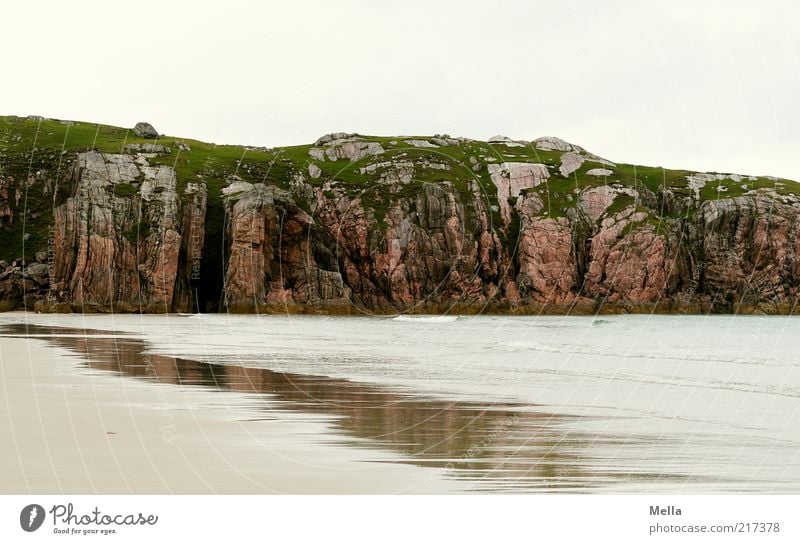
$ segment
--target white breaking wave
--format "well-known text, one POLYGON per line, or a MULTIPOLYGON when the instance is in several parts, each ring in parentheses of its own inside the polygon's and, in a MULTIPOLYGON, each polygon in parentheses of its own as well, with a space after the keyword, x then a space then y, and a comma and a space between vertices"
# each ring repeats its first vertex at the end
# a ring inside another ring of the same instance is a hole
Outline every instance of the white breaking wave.
POLYGON ((405 322, 428 323, 450 323, 458 321, 459 316, 452 316, 448 315, 438 316, 416 316, 400 315, 392 318, 392 321, 405 322))

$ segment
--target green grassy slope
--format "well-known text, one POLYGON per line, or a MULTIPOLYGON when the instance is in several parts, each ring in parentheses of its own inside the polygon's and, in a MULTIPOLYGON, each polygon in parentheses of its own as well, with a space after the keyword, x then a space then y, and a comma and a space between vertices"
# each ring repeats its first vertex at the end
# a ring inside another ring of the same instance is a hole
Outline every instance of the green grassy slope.
MULTIPOLYGON (((160 143, 169 146, 172 152, 153 161, 174 167, 178 173, 179 191, 188 181, 203 181, 208 187, 208 230, 211 237, 223 229, 221 189, 232 175, 253 182, 267 182, 290 190, 292 177, 302 172, 307 183, 319 186, 328 181, 349 196, 360 196, 366 206, 373 209, 380 224, 393 194, 410 195, 420 190, 423 183, 451 183, 460 193, 472 193, 471 184, 477 184, 488 203, 496 208, 496 190, 485 167, 493 162, 533 162, 547 165, 552 175, 548 182, 530 190, 540 194, 550 216, 561 216, 575 204, 575 190, 606 184, 618 184, 639 189, 646 188, 657 196, 665 186, 676 195, 690 196, 687 178, 693 172, 619 163, 612 167, 614 174, 606 178, 586 174, 592 168, 606 168, 600 163, 588 161, 566 179, 558 173, 562 152, 536 150, 533 145, 519 146, 468 140, 455 145, 433 148, 417 148, 404 142, 409 139, 429 139, 425 136, 381 137, 364 136, 365 141, 379 142, 387 152, 358 160, 318 161, 309 156, 310 145, 265 149, 231 145, 217 145, 190 139, 166 136, 154 141, 138 137, 128 129, 99 124, 7 116, 0 118, 0 178, 12 178, 24 190, 19 203, 11 193, 8 200, 14 215, 13 225, 0 225, 0 259, 10 260, 24 255, 30 260, 34 252, 46 248, 48 227, 52 224, 53 196, 44 194, 44 180, 27 187, 21 181, 32 178, 63 181, 68 178, 76 152, 90 150, 120 153, 128 143, 160 143), (370 173, 359 173, 365 165, 389 161, 409 160, 420 166, 426 162, 447 165, 448 169, 417 167, 410 183, 391 188, 380 184, 381 167, 370 173), (308 166, 313 163, 321 169, 322 175, 316 179, 308 177, 308 166), (471 167, 471 157, 483 166, 476 173, 471 167), (191 151, 181 150, 175 142, 184 142, 191 151), (24 231, 31 235, 23 240, 24 231)), ((700 192, 701 200, 737 196, 759 188, 770 188, 779 193, 800 193, 800 185, 788 180, 757 177, 737 182, 729 179, 707 183, 700 192)), ((134 193, 134 188, 115 187, 117 194, 134 193)), ((631 204, 621 199, 612 208, 620 208, 631 204)))

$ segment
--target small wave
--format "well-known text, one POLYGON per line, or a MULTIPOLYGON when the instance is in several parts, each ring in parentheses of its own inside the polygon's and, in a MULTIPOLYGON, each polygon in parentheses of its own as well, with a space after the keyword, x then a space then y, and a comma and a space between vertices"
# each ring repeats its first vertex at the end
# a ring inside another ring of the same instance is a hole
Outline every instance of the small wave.
POLYGON ((712 363, 776 367, 796 366, 794 359, 785 360, 775 356, 760 359, 754 355, 746 357, 714 352, 706 353, 701 353, 694 350, 650 351, 644 351, 640 349, 621 349, 615 346, 592 346, 573 344, 548 344, 530 340, 528 341, 488 341, 485 348, 501 352, 542 352, 571 355, 602 356, 626 359, 637 359, 667 361, 706 363, 712 363))
POLYGON ((425 323, 450 323, 458 321, 459 317, 447 315, 439 316, 414 316, 400 315, 392 318, 392 321, 425 323))

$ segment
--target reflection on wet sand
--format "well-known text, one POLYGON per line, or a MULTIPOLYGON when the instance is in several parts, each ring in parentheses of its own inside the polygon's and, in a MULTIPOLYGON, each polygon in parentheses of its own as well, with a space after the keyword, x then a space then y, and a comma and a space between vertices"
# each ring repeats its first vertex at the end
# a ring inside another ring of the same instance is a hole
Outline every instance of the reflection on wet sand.
POLYGON ((681 476, 649 473, 641 469, 609 468, 600 451, 611 448, 615 451, 638 445, 634 439, 570 430, 571 417, 545 413, 531 405, 509 404, 481 405, 477 403, 437 400, 369 385, 324 377, 275 372, 265 369, 205 363, 174 357, 145 353, 147 343, 135 337, 106 332, 30 325, 7 325, 0 328, 0 334, 44 339, 83 356, 90 367, 155 382, 256 394, 253 404, 267 418, 279 417, 275 411, 291 410, 320 416, 345 437, 341 442, 386 449, 401 454, 407 463, 448 468, 454 478, 470 480, 472 489, 490 491, 578 491, 644 480, 682 480, 681 476))

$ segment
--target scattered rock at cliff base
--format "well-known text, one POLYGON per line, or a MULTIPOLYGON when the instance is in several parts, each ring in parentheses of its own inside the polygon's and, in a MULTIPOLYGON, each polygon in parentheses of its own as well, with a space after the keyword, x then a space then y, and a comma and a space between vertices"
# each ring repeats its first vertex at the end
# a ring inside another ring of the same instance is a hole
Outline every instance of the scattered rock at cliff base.
POLYGON ((598 168, 587 170, 586 174, 599 177, 605 177, 613 175, 613 171, 608 169, 598 168))
POLYGON ((9 266, 4 260, 0 265, 0 311, 7 311, 17 309, 33 310, 37 302, 41 300, 45 295, 49 285, 49 275, 50 269, 48 265, 37 262, 27 266, 20 261, 16 261, 9 266), (1 265, 5 263, 5 268, 1 265))
POLYGON ((159 134, 151 124, 146 122, 138 122, 132 129, 135 134, 140 137, 153 139, 158 138, 159 134))
POLYGON ((37 276, 46 276, 49 272, 49 266, 46 264, 37 262, 31 264, 26 268, 26 272, 30 275, 37 276))
POLYGON ((316 179, 318 179, 321 175, 321 169, 315 164, 312 163, 308 165, 308 172, 310 177, 316 179))

